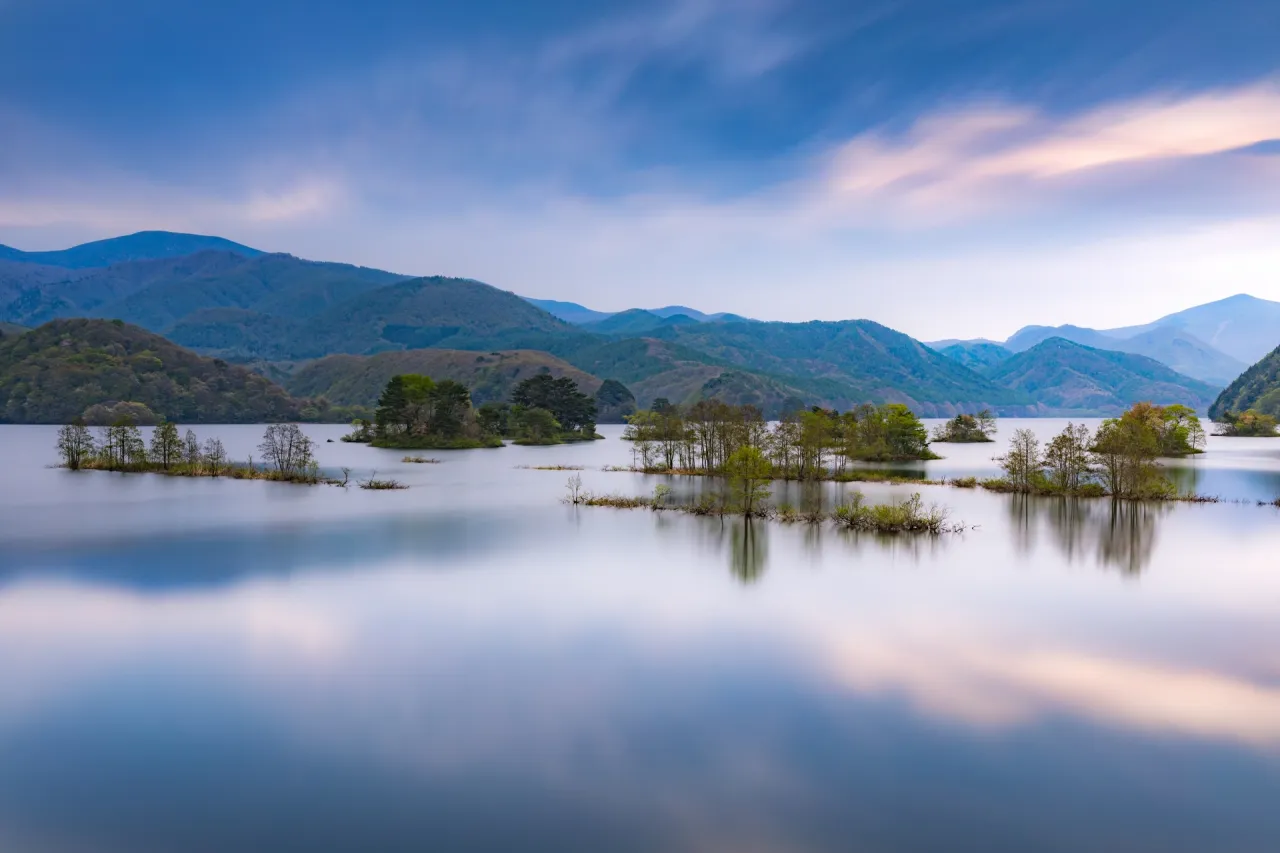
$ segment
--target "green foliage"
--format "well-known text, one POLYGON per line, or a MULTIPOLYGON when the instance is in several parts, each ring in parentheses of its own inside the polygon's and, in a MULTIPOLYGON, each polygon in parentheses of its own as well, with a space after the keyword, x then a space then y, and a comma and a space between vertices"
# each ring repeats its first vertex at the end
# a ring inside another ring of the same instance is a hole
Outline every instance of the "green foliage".
POLYGON ((548 409, 537 407, 528 408, 518 404, 511 406, 508 425, 512 435, 516 436, 516 443, 523 445, 548 445, 561 443, 562 426, 548 409))
POLYGON ((594 435, 596 412, 596 402, 588 396, 580 392, 576 383, 568 377, 554 378, 548 374, 540 374, 522 381, 512 392, 511 403, 529 410, 541 409, 549 412, 563 431, 594 435))
POLYGON ((0 340, 0 423, 67 423, 84 414, 106 424, 126 415, 139 423, 155 423, 160 417, 183 423, 237 423, 298 419, 301 404, 268 380, 245 369, 200 356, 136 327, 97 320, 58 320, 17 337, 0 340))
POLYGON ((722 471, 726 461, 741 447, 758 448, 770 462, 773 477, 792 479, 828 479, 843 476, 850 461, 876 461, 938 458, 928 450, 926 430, 911 410, 900 404, 866 405, 842 414, 818 408, 786 415, 774 428, 768 426, 759 410, 751 406, 733 407, 721 402, 705 400, 685 409, 665 403, 660 409, 639 411, 631 417, 624 438, 633 442, 634 466, 646 470, 698 470, 706 473, 722 471))
MULTIPOLYGON (((410 449, 487 447, 502 445, 500 438, 483 432, 472 409, 469 391, 460 383, 446 379, 437 383, 427 376, 408 374, 394 376, 389 380, 378 402, 371 442, 374 446, 410 449)), ((344 440, 361 441, 370 434, 370 427, 362 424, 344 440)))
POLYGON ((970 443, 979 443, 992 442, 996 427, 996 418, 989 410, 985 409, 975 415, 960 414, 936 428, 931 438, 931 442, 970 443))
POLYGON ((1207 411, 1213 421, 1225 421, 1227 413, 1254 411, 1261 415, 1280 416, 1280 346, 1247 369, 1223 390, 1207 411))
POLYGON ((1222 436, 1233 437, 1277 437, 1277 418, 1273 415, 1263 414, 1251 409, 1240 413, 1228 411, 1223 413, 1220 417, 1220 428, 1217 434, 1222 436))
POLYGON ((907 532, 939 534, 948 531, 946 510, 936 505, 925 507, 919 493, 914 493, 907 499, 886 504, 868 505, 862 492, 854 492, 846 502, 836 508, 834 515, 837 524, 848 529, 893 534, 907 532))
POLYGON ((724 471, 729 480, 731 492, 735 502, 744 515, 751 516, 760 504, 767 499, 770 492, 769 482, 772 466, 759 447, 743 446, 734 451, 725 462, 724 471))
POLYGON ((150 451, 151 461, 166 469, 183 460, 184 454, 184 445, 175 424, 169 421, 162 421, 153 429, 150 451))

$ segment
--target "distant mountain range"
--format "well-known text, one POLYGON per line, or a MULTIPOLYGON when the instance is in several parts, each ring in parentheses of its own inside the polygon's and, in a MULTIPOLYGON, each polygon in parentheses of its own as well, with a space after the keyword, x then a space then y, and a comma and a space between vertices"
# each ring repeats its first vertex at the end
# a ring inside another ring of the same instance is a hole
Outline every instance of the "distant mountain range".
POLYGON ((1217 396, 1218 387, 1188 377, 1151 358, 1137 354, 1092 348, 1058 337, 1052 337, 1010 357, 988 370, 987 375, 993 382, 1028 394, 1059 414, 1106 415, 1143 401, 1162 405, 1180 403, 1203 412, 1217 396))
POLYGON ((231 252, 246 257, 254 257, 264 252, 218 237, 159 231, 146 231, 130 235, 82 244, 65 250, 28 252, 0 245, 0 260, 72 269, 83 269, 103 267, 128 261, 173 258, 209 250, 231 252))
MULTIPOLYGON (((1011 354, 1026 350, 1047 339, 1057 337, 1095 348, 1146 355, 1190 377, 1220 386, 1228 385, 1250 365, 1280 344, 1280 302, 1273 302, 1242 294, 1168 315, 1145 325, 1102 330, 1073 326, 1026 326, 1000 345, 1011 354)), ((929 344, 966 364, 987 363, 998 354, 988 346, 995 343, 984 339, 965 341, 950 339, 929 344)))
POLYGON ((565 321, 578 325, 587 325, 596 324, 623 314, 633 314, 637 312, 654 316, 660 319, 667 319, 682 315, 698 322, 735 321, 746 321, 750 318, 726 312, 707 314, 688 307, 676 305, 650 309, 630 309, 619 312, 604 312, 591 309, 577 303, 521 297, 532 304, 565 321))
POLYGON ((807 403, 845 409, 860 402, 903 401, 924 415, 945 415, 987 407, 1009 415, 1117 411, 1138 394, 1203 407, 1245 367, 1224 345, 1236 332, 1262 340, 1261 325, 1243 314, 1265 314, 1274 303, 1240 297, 1172 315, 1147 326, 1121 330, 1027 327, 1005 342, 945 341, 928 346, 870 320, 797 323, 760 322, 729 314, 707 314, 682 306, 600 313, 575 303, 528 299, 474 280, 437 277, 418 278, 374 269, 269 254, 216 237, 146 232, 55 252, 28 253, 0 247, 0 318, 2 335, 67 317, 111 318, 137 325, 201 353, 252 366, 300 394, 368 402, 386 372, 412 363, 502 395, 513 375, 539 369, 573 377, 589 388, 611 378, 628 385, 642 407, 660 396, 682 403, 708 397, 759 405, 771 415, 807 403))

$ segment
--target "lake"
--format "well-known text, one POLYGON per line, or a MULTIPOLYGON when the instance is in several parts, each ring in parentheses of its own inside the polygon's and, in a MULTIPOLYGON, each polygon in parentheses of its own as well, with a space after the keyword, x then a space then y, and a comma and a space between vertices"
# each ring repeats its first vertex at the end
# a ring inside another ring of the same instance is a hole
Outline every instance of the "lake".
MULTIPOLYGON (((424 453, 441 464, 404 465, 401 452, 333 442, 346 428, 307 425, 324 468, 399 479, 412 487, 398 492, 54 470, 54 428, 0 425, 0 851, 51 851, 982 851, 1271 852, 1280 844, 1280 509, 1255 505, 1280 495, 1280 440, 1212 438, 1205 456, 1169 464, 1180 485, 1241 503, 1144 505, 1033 499, 944 487, 918 489, 973 529, 940 538, 888 538, 823 528, 562 505, 567 473, 517 467, 577 464, 589 490, 648 495, 659 482, 694 492, 712 482, 599 471, 631 461, 620 427, 601 427, 608 440, 583 445, 424 453)), ((1022 425, 1048 438, 1063 422, 1003 420, 998 444, 936 446, 946 459, 907 467, 932 477, 993 474, 1007 434, 1022 425)), ((201 438, 219 436, 236 460, 256 452, 261 426, 196 427, 201 438)), ((830 504, 854 486, 778 484, 777 499, 830 504)), ((858 485, 872 499, 908 495, 910 486, 858 485)))

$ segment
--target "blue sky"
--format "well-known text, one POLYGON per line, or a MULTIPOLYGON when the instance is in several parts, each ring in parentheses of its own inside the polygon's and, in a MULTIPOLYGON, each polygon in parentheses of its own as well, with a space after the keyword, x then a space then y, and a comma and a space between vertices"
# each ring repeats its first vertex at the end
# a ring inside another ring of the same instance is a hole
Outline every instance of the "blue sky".
POLYGON ((1280 4, 1273 0, 832 2, 828 0, 676 0, 654 3, 413 2, 93 0, 0 0, 0 242, 36 250, 149 228, 215 233, 263 248, 414 273, 462 274, 531 296, 574 300, 602 309, 674 303, 785 320, 869 317, 923 338, 1006 335, 1026 322, 1119 326, 1241 291, 1280 300, 1280 4))

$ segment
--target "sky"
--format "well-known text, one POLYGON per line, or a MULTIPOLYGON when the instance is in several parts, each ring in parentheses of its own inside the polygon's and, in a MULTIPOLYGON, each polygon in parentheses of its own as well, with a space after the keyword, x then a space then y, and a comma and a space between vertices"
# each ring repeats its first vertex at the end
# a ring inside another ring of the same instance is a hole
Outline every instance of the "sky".
POLYGON ((676 304, 778 320, 869 318, 924 339, 1007 336, 1024 324, 1130 325, 1241 291, 1280 301, 1280 4, 1272 0, 669 0, 665 2, 482 0, 251 0, 0 0, 0 243, 37 251, 151 228, 216 234, 263 249, 418 274, 465 275, 527 296, 575 301, 603 311, 676 304))

